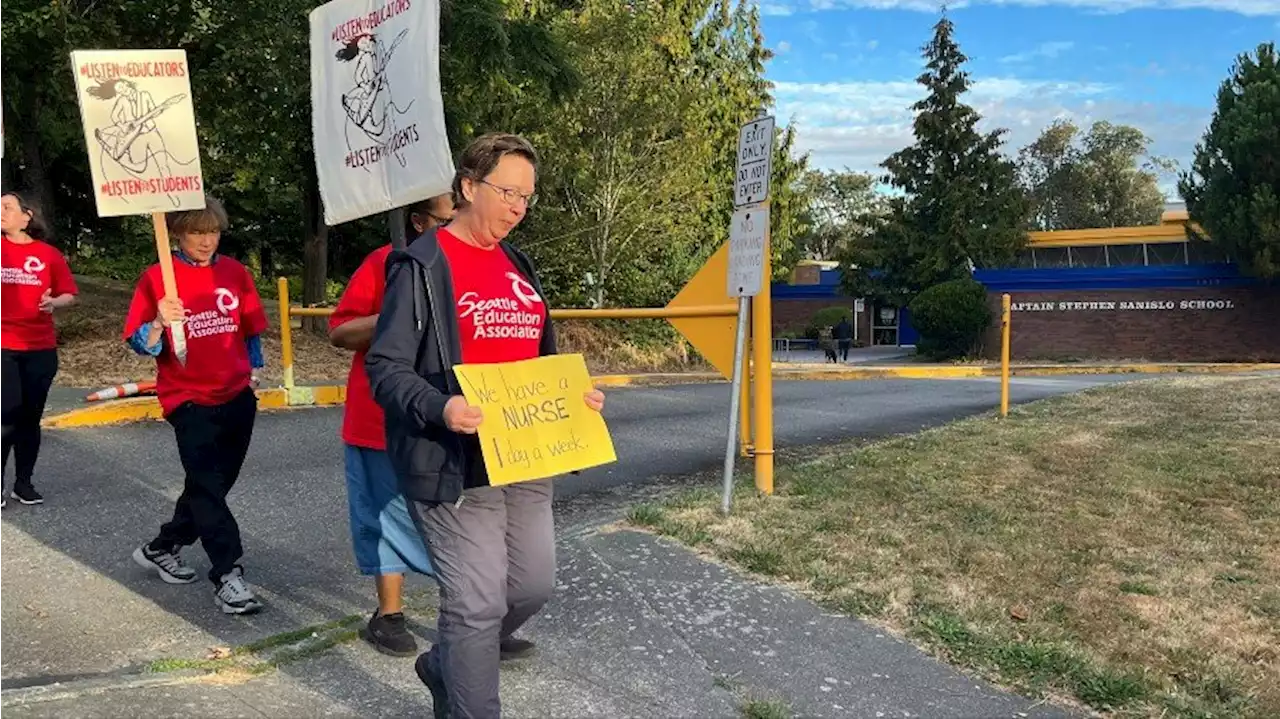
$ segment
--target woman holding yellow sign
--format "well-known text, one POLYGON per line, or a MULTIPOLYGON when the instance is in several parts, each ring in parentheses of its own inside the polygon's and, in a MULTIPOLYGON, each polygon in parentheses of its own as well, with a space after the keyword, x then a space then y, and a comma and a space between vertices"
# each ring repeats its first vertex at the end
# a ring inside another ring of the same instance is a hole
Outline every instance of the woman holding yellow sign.
MULTIPOLYGON (((418 676, 431 691, 436 718, 499 717, 499 659, 532 654, 533 645, 512 635, 549 600, 554 585, 555 557, 551 482, 543 480, 491 486, 477 435, 485 414, 466 400, 452 366, 522 361, 556 353, 555 339, 538 279, 529 258, 504 240, 535 202, 537 154, 527 141, 515 135, 493 134, 476 139, 462 154, 453 184, 456 215, 448 226, 426 234, 388 258, 386 295, 366 364, 374 396, 386 413, 387 449, 416 524, 430 550, 440 589, 438 642, 415 662, 418 676)), ((602 410, 604 394, 594 389, 583 398, 589 408, 602 410)))

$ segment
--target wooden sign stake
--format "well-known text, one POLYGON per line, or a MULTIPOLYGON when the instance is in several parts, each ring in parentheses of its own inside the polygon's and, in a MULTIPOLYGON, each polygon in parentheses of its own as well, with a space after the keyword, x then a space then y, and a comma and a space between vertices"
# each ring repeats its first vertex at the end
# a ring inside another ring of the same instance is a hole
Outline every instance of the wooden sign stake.
MULTIPOLYGON (((165 217, 165 213, 157 212, 152 215, 158 257, 161 268, 166 298, 178 298, 171 248, 165 217)), ((187 357, 187 347, 184 326, 182 322, 170 323, 172 349, 179 362, 185 366, 187 357)))

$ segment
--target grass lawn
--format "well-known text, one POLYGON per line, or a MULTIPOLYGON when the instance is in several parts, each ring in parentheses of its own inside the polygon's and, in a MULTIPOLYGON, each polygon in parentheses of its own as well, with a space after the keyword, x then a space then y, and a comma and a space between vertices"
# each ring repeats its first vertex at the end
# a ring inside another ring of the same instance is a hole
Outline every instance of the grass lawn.
POLYGON ((1114 386, 1015 408, 1006 421, 987 416, 868 446, 839 446, 779 468, 775 497, 757 497, 749 486, 739 493, 732 518, 721 517, 714 490, 691 491, 664 504, 635 507, 630 520, 684 541, 751 572, 800 587, 828 607, 879 623, 916 641, 942 658, 1029 694, 1071 699, 1117 717, 1280 717, 1280 377, 1214 377, 1152 381, 1114 386))

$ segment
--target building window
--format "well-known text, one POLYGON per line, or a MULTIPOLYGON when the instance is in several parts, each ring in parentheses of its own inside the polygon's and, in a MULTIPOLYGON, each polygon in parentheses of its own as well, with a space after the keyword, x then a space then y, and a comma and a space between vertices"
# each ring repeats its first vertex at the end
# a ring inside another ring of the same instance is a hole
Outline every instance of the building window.
POLYGON ((1018 268, 1031 269, 1035 267, 1035 262, 1034 251, 1030 249, 1025 249, 1016 254, 1014 263, 1014 267, 1018 268))
POLYGON ((1086 246, 1084 247, 1075 247, 1069 248, 1070 252, 1071 266, 1077 268, 1086 268, 1107 267, 1106 247, 1102 246, 1086 246))
POLYGON ((1160 266, 1183 265, 1187 264, 1187 248, 1185 242, 1172 243, 1146 244, 1147 266, 1160 266))
POLYGON ((1057 247, 1053 248, 1036 248, 1034 251, 1035 264, 1037 268, 1065 268, 1070 267, 1070 260, 1068 248, 1062 247, 1057 247))
POLYGON ((1145 266, 1145 257, 1142 245, 1109 245, 1105 247, 1108 258, 1108 264, 1113 267, 1140 266, 1145 266))

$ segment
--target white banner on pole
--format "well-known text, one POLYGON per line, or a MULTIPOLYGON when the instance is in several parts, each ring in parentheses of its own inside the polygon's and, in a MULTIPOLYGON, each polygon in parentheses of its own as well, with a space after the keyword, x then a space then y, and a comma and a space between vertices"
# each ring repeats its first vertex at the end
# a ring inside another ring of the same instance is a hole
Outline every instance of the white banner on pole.
POLYGON ((399 207, 449 191, 454 169, 445 129, 439 74, 439 0, 335 0, 311 11, 310 22, 312 117, 314 150, 325 221, 330 226, 399 207))
POLYGON ((187 59, 183 50, 88 50, 71 52, 71 57, 98 213, 102 217, 169 212, 205 208, 205 200, 187 59))

